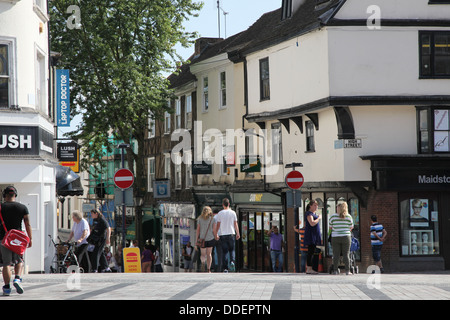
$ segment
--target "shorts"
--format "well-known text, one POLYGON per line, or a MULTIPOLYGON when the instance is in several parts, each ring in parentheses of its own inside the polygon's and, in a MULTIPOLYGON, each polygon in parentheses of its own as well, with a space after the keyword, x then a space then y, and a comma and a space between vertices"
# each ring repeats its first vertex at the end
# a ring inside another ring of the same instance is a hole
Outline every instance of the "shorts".
POLYGON ((21 256, 13 252, 2 245, 0 245, 0 255, 1 253, 0 260, 0 265, 3 266, 11 266, 23 262, 23 260, 21 256))
POLYGON ((381 253, 382 245, 373 245, 372 248, 372 252, 373 258, 375 262, 379 262, 381 259, 381 253))
POLYGON ((190 260, 188 260, 184 259, 184 269, 193 269, 193 263, 192 259, 190 260))
POLYGON ((215 247, 216 245, 216 240, 212 239, 214 240, 205 241, 205 248, 210 247, 215 247))

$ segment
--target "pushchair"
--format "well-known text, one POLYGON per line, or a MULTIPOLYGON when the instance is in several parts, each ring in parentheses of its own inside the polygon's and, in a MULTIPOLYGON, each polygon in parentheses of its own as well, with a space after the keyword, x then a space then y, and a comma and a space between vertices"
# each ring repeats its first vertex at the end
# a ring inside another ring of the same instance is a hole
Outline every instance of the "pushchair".
POLYGON ((74 251, 75 243, 64 242, 58 237, 59 243, 55 243, 49 234, 49 236, 55 248, 55 255, 52 261, 50 268, 50 273, 66 273, 73 268, 68 268, 72 266, 76 268, 79 272, 83 272, 82 268, 79 267, 79 263, 74 251))
MULTIPOLYGON (((350 272, 354 274, 360 273, 359 272, 359 268, 356 264, 356 256, 355 252, 360 249, 359 240, 352 235, 350 251, 349 255, 350 263, 350 272)), ((329 274, 332 274, 335 268, 334 267, 332 263, 329 270, 329 274)), ((337 272, 340 273, 339 265, 336 269, 337 272)), ((342 259, 342 254, 341 257, 342 259)))

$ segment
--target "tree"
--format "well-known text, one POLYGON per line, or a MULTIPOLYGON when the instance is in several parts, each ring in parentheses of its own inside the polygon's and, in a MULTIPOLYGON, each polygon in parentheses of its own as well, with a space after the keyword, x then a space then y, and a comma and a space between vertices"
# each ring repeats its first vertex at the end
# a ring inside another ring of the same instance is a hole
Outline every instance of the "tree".
POLYGON ((81 151, 84 155, 81 167, 86 170, 90 165, 101 166, 105 150, 110 153, 116 146, 114 142, 122 141, 132 146, 132 140, 137 141, 137 152, 131 148, 127 148, 127 159, 130 169, 135 171, 135 190, 146 192, 144 165, 144 139, 149 117, 162 118, 165 111, 169 111, 167 101, 172 96, 167 79, 162 76, 162 72, 171 72, 182 59, 175 51, 174 46, 180 42, 185 48, 197 38, 196 32, 186 32, 182 24, 191 16, 197 16, 197 12, 203 4, 188 0, 49 0, 51 50, 61 54, 60 67, 70 69, 71 105, 78 108, 71 108, 72 117, 80 113, 82 117, 81 125, 67 135, 81 144, 81 151))

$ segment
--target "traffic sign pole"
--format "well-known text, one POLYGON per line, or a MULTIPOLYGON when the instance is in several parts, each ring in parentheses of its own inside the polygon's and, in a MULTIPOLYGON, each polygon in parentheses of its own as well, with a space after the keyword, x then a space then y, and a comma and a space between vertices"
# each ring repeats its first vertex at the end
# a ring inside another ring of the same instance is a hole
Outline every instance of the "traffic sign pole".
MULTIPOLYGON (((125 194, 125 189, 122 189, 122 251, 126 246, 126 213, 125 194)), ((124 152, 125 148, 130 147, 130 145, 123 143, 122 143, 117 146, 121 149, 121 166, 123 170, 125 167, 125 163, 124 152)), ((122 272, 124 272, 124 267, 125 265, 123 251, 122 253, 122 272)))
MULTIPOLYGON (((299 219, 296 201, 296 191, 303 185, 304 181, 303 175, 298 171, 294 170, 296 166, 304 166, 300 163, 293 163, 285 167, 291 167, 294 169, 286 175, 285 181, 287 186, 292 189, 293 197, 294 224, 300 229, 299 223, 299 219)), ((299 256, 300 252, 299 247, 300 246, 299 235, 295 236, 294 260, 295 266, 295 272, 300 273, 300 262, 299 256)))

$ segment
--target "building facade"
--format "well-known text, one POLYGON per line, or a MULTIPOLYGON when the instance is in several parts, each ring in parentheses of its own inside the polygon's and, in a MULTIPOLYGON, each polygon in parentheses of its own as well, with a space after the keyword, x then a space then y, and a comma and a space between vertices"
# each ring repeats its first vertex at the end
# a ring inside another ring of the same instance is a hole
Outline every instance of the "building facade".
MULTIPOLYGON (((357 255, 363 271, 372 264, 369 234, 370 216, 375 214, 389 233, 384 249, 383 256, 385 267, 391 271, 431 270, 449 268, 449 253, 446 238, 448 216, 447 167, 449 162, 448 125, 450 55, 448 50, 450 6, 442 2, 410 1, 404 8, 400 2, 377 1, 375 5, 366 1, 328 1, 319 6, 307 1, 299 7, 290 19, 309 23, 290 38, 260 50, 248 49, 246 55, 249 77, 249 114, 247 120, 266 125, 281 124, 284 165, 293 162, 302 162, 305 183, 302 189, 304 205, 311 199, 318 200, 322 214, 322 231, 325 239, 328 218, 339 201, 347 201, 355 223, 354 236, 360 240, 361 248, 357 255), (261 64, 269 65, 270 96, 262 97, 261 64), (415 205, 422 208, 419 213, 414 213, 415 205), (320 8, 326 11, 319 16, 320 8)), ((267 178, 276 185, 290 169, 280 168, 280 173, 267 178)), ((331 255, 326 245, 325 256, 331 255)))
POLYGON ((25 252, 25 270, 29 272, 48 272, 53 258, 54 249, 48 237, 56 238, 56 168, 57 162, 54 156, 54 111, 49 101, 49 51, 47 1, 0 1, 0 189, 12 184, 18 189, 18 201, 28 206, 33 234, 33 246, 25 252))
MULTIPOLYGON (((199 209, 208 204, 217 212, 222 198, 229 197, 238 214, 242 237, 237 246, 238 267, 242 270, 271 271, 268 241, 265 231, 275 224, 279 226, 286 244, 284 271, 294 271, 295 259, 294 250, 297 234, 292 230, 297 220, 302 224, 305 206, 313 199, 318 201, 322 216, 321 227, 323 239, 327 239, 328 219, 338 203, 346 200, 355 224, 353 235, 360 241, 360 249, 355 253, 361 272, 373 264, 369 233, 372 215, 376 215, 389 234, 382 252, 383 265, 387 271, 441 270, 450 268, 449 213, 449 183, 450 81, 450 6, 447 1, 409 0, 392 2, 387 0, 371 1, 347 0, 309 1, 283 1, 280 9, 265 14, 246 30, 222 41, 209 43, 191 63, 189 70, 194 76, 198 129, 194 134, 192 150, 200 152, 201 160, 212 160, 202 166, 203 171, 194 171, 193 202, 199 209), (301 206, 297 213, 287 204, 288 193, 285 178, 293 163, 300 163, 305 182, 301 189, 301 206), (224 139, 227 132, 234 132, 233 143, 224 139)), ((324 241, 323 251, 324 267, 329 268, 332 248, 324 241)))

